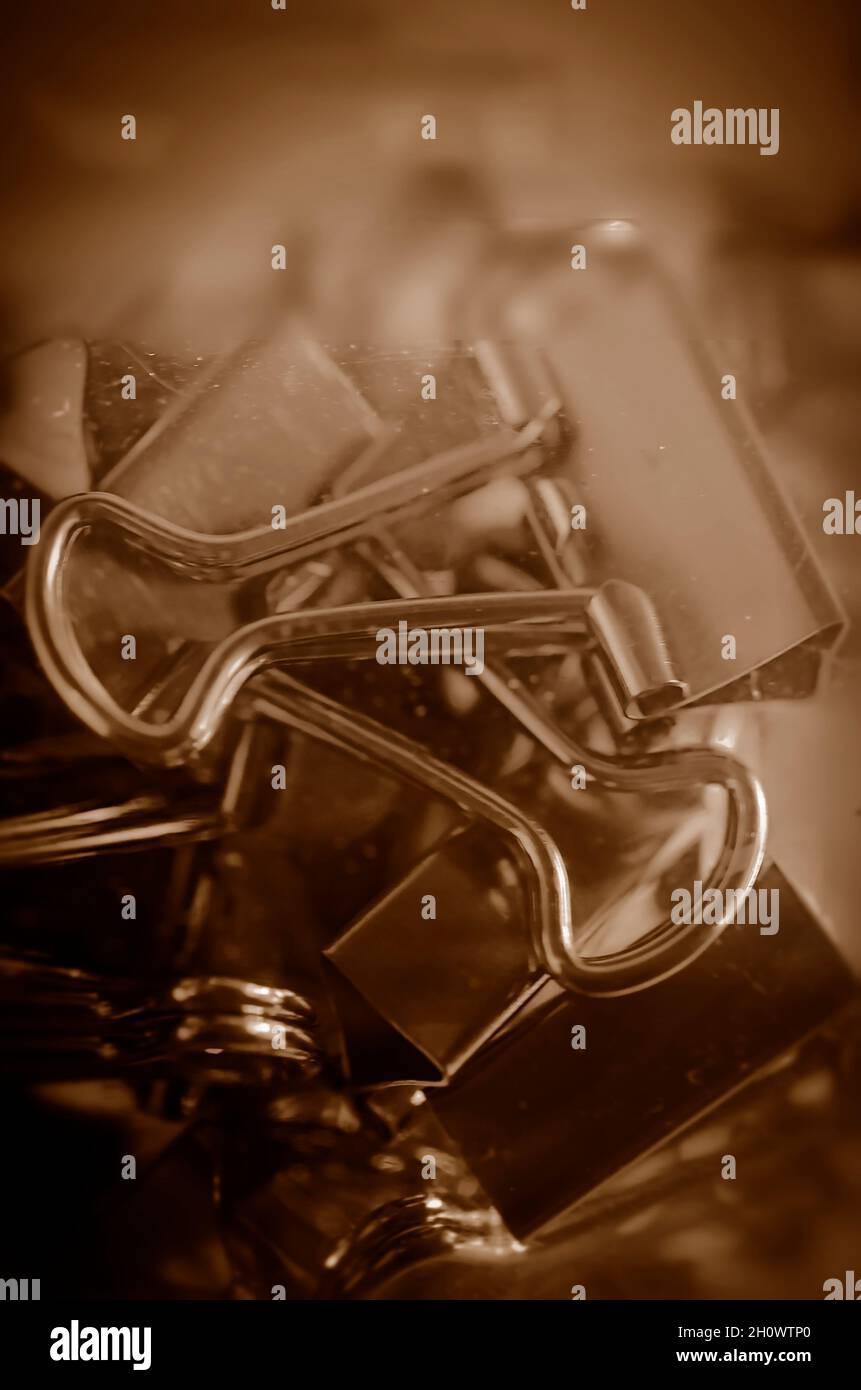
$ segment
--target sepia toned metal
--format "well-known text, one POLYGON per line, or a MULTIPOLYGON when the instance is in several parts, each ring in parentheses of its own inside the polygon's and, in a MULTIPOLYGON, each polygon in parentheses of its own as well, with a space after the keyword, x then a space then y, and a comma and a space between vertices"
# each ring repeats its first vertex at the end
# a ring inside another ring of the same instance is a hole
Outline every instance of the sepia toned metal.
POLYGON ((420 1267, 435 1262, 446 1264, 456 1259, 472 1256, 485 1264, 499 1263, 516 1257, 524 1249, 506 1230, 493 1209, 428 1195, 397 1199, 374 1210, 329 1259, 326 1278, 319 1295, 331 1299, 356 1299, 386 1296, 386 1291, 405 1271, 412 1275, 420 1267))
POLYGON ((616 999, 590 999, 549 988, 528 1013, 464 1069, 448 1089, 430 1096, 435 1112, 512 1231, 522 1238, 531 1237, 563 1215, 576 1201, 635 1158, 666 1139, 755 1076, 759 1068, 808 1033, 853 996, 855 983, 844 961, 779 869, 772 865, 759 882, 781 894, 781 928, 774 937, 760 936, 752 926, 734 925, 683 973, 666 979, 649 992, 616 999), (585 1028, 585 1047, 572 1048, 572 1029, 585 1028))
MULTIPOLYGON (((744 393, 730 402, 721 398, 722 371, 681 299, 629 223, 598 221, 565 230, 564 240, 587 246, 589 272, 578 275, 550 263, 548 234, 542 234, 546 250, 528 262, 529 235, 511 235, 511 258, 531 264, 521 283, 558 296, 553 330, 540 338, 550 374, 578 443, 560 474, 573 499, 587 507, 587 528, 576 536, 585 551, 592 583, 625 579, 649 595, 679 684, 677 704, 702 700, 804 696, 814 690, 824 654, 834 647, 845 627, 846 618, 772 472, 744 393), (737 659, 730 664, 720 655, 724 634, 737 636, 737 659), (808 662, 790 661, 795 647, 808 653, 808 662), (540 275, 549 273, 549 286, 542 288, 540 275)), ((506 336, 506 304, 502 304, 496 332, 506 336)))
POLYGON ((185 810, 175 802, 153 794, 109 806, 66 806, 0 821, 0 867, 66 862, 119 849, 147 848, 215 838, 223 834, 227 823, 223 814, 199 799, 185 810))
POLYGON ((50 1080, 128 1075, 142 1069, 202 1076, 212 1081, 259 1085, 276 1077, 282 1087, 316 1077, 322 1064, 311 1005, 294 992, 245 980, 220 977, 188 977, 171 982, 160 992, 149 992, 133 982, 97 977, 82 970, 63 968, 38 956, 0 954, 0 992, 4 1016, 0 1032, 0 1072, 33 1079, 50 1080))
MULTIPOLYGON (((235 633, 210 652, 173 718, 155 724, 124 712, 90 670, 62 607, 64 575, 76 534, 106 521, 124 528, 169 566, 204 579, 231 577, 285 554, 302 556, 312 536, 325 545, 360 535, 367 522, 384 550, 393 544, 378 522, 409 494, 415 466, 348 493, 339 486, 333 501, 292 518, 281 533, 264 527, 243 537, 201 537, 150 517, 128 504, 104 496, 61 504, 53 516, 40 555, 31 566, 28 609, 35 645, 62 694, 91 727, 135 756, 173 764, 198 756, 214 736, 234 694, 263 661, 370 655, 369 638, 386 621, 457 622, 461 607, 469 623, 485 623, 491 614, 517 622, 519 615, 564 618, 565 592, 478 597, 456 596, 436 604, 394 578, 401 600, 350 609, 276 615, 235 633), (319 634, 334 624, 333 637, 321 645, 319 634)), ((649 985, 706 948, 726 923, 722 917, 711 934, 681 930, 667 923, 617 957, 587 957, 580 951, 568 911, 542 912, 525 933, 518 922, 520 964, 501 994, 491 979, 471 991, 466 1023, 453 997, 449 1008, 452 1048, 428 1045, 421 1020, 422 1006, 409 991, 397 1010, 387 999, 374 939, 354 930, 334 952, 355 982, 364 980, 368 959, 376 1005, 446 1076, 534 989, 532 957, 568 986, 613 993, 649 985), (404 1007, 411 1018, 408 1024, 398 1014, 404 1007)), ((490 690, 568 766, 582 762, 608 790, 682 788, 712 780, 728 787, 732 799, 725 846, 710 884, 745 889, 753 884, 765 849, 765 811, 761 793, 745 771, 719 750, 608 760, 559 735, 513 680, 490 671, 484 679, 490 690)), ((591 629, 628 715, 665 712, 687 693, 673 669, 654 610, 648 598, 625 581, 612 580, 597 595, 571 590, 572 617, 586 597, 591 629)), ((556 412, 557 404, 543 377, 538 416, 511 436, 447 453, 418 467, 417 480, 434 470, 438 485, 467 461, 472 469, 532 445, 556 412)), ((484 363, 498 382, 505 353, 485 344, 484 363)), ((508 417, 521 421, 523 407, 515 408, 513 390, 496 387, 508 417)), ((444 971, 458 953, 442 944, 439 956, 444 971)), ((552 895, 549 879, 540 890, 546 902, 552 895)), ((544 515, 552 513, 549 495, 544 495, 544 515)), ((360 459, 352 472, 361 474, 368 465, 360 459)))
MULTIPOLYGON (((739 938, 728 909, 708 927, 663 922, 620 949, 596 955, 571 908, 568 865, 545 826, 511 799, 371 718, 268 667, 367 661, 375 655, 377 633, 403 620, 423 627, 480 625, 488 637, 488 664, 475 681, 525 735, 567 771, 580 764, 602 794, 692 794, 719 787, 730 793, 722 848, 705 877, 705 888, 745 891, 757 883, 765 851, 767 816, 759 779, 734 754, 715 746, 648 749, 630 742, 631 730, 697 701, 684 656, 665 634, 667 604, 629 579, 631 547, 620 547, 610 573, 587 487, 567 474, 583 443, 571 451, 557 392, 533 353, 485 340, 477 356, 506 428, 395 469, 404 441, 357 406, 352 461, 339 467, 327 500, 292 514, 278 530, 260 523, 243 533, 195 532, 214 481, 203 448, 192 526, 176 525, 171 495, 178 469, 160 464, 160 428, 131 453, 127 477, 135 500, 103 492, 59 503, 45 525, 42 543, 30 563, 28 619, 42 664, 65 702, 91 729, 138 762, 186 768, 206 782, 220 779, 219 738, 232 728, 283 727, 450 803, 467 821, 419 860, 326 949, 327 981, 345 1040, 344 1079, 359 1090, 391 1082, 434 1087, 435 1109, 514 1235, 532 1236, 625 1162, 627 1128, 611 1135, 568 1184, 549 1167, 546 1185, 518 1170, 532 1150, 522 1145, 500 1167, 500 1186, 485 1175, 514 1120, 496 1093, 495 1059, 510 1045, 514 1078, 511 1104, 522 1106, 533 1085, 524 1057, 543 1046, 553 1006, 588 1022, 636 997, 654 999, 661 1015, 672 979, 697 980, 706 960, 718 995, 733 976, 735 958, 720 942, 739 938), (79 640, 100 572, 98 548, 75 553, 102 535, 111 558, 99 584, 115 572, 121 552, 141 567, 142 593, 153 561, 198 600, 211 585, 215 618, 201 659, 188 647, 195 620, 185 616, 184 646, 165 655, 160 674, 126 706, 111 693, 79 640), (523 478, 529 566, 522 592, 439 592, 411 557, 413 518, 491 483, 500 471, 523 478), (593 694, 617 740, 614 753, 588 746, 508 665, 512 653, 566 659, 580 652, 593 694), (313 608, 353 549, 395 596, 313 608), (257 576, 272 576, 275 611, 242 624, 236 595, 257 576), (417 909, 427 892, 446 905, 438 921, 424 922, 417 909), (571 531, 571 509, 584 497, 590 518, 585 536, 571 531)), ((227 1000, 228 982, 196 977, 165 1005, 148 998, 125 1015, 102 1061, 230 1081, 264 1082, 287 1095, 321 1071, 320 1050, 305 1041, 302 1021, 227 1000), (266 1063, 274 1029, 296 1024, 294 1068, 266 1063)), ((367 1216, 331 1259, 323 1297, 377 1297, 389 1278, 458 1251, 508 1259, 519 1252, 494 1211, 481 1204, 410 1196, 367 1216)), ((159 806, 142 802, 143 828, 111 808, 6 828, 12 862, 48 862, 175 835, 159 806)), ((639 1088, 673 1126, 652 1138, 647 1119, 633 1106, 630 1147, 638 1154, 733 1089, 754 1059, 780 1046, 784 1035, 765 1015, 745 1036, 741 1069, 720 1071, 703 1090, 687 1091, 671 1070, 639 1088)), ((229 830, 237 803, 252 797, 241 756, 234 758, 220 809, 175 833, 208 839, 229 830)), ((814 1022, 841 1001, 843 977, 838 965, 808 1015, 814 1022)), ((548 1151, 572 1142, 547 1093, 548 1151)), ((52 1076, 75 1028, 36 1060, 52 1076)), ((536 1064, 565 1093, 549 1049, 536 1064)), ((247 515, 255 523, 273 487, 271 478, 247 515)), ((808 1017, 783 985, 796 1028, 808 1017)), ((188 418, 207 413, 205 388, 188 418)), ((713 1036, 711 1014, 701 1032, 703 1048, 713 1036)), ((176 410, 180 448, 187 416, 176 410)))

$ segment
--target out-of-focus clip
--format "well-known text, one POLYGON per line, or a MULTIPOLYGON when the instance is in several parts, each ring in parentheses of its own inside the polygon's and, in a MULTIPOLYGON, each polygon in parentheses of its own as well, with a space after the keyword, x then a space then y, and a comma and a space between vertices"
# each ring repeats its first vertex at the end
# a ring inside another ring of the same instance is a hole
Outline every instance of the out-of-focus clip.
POLYGON ((292 991, 238 978, 218 977, 185 977, 156 990, 7 952, 0 954, 0 999, 3 1005, 3 1025, 0 1034, 0 1070, 35 1080, 79 1079, 115 1075, 133 1076, 144 1068, 224 1082, 295 1084, 318 1076, 323 1058, 316 1040, 314 1014, 306 999, 292 991))
POLYGON ((556 477, 565 499, 583 508, 587 521, 574 535, 592 584, 623 578, 648 593, 673 662, 680 703, 808 696, 816 686, 824 654, 836 646, 846 619, 770 469, 749 408, 747 380, 740 374, 729 399, 721 386, 733 363, 716 363, 681 297, 649 254, 634 223, 600 220, 574 228, 511 234, 503 255, 510 267, 507 297, 493 319, 497 338, 517 337, 519 347, 506 350, 514 361, 537 342, 576 443, 556 477), (589 271, 573 274, 557 250, 561 238, 584 246, 589 271), (736 659, 725 659, 725 636, 736 638, 736 659), (524 302, 531 307, 526 317, 517 312, 524 302))

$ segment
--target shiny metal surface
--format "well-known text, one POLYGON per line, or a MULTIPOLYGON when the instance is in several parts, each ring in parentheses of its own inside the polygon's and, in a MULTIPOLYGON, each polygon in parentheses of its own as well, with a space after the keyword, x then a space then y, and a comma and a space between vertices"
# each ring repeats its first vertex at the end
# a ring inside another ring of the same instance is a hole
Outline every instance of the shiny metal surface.
POLYGON ((92 973, 6 952, 0 954, 0 995, 4 1004, 0 1044, 0 1069, 40 1080, 127 1074, 141 1068, 201 1076, 223 1082, 290 1086, 318 1075, 322 1057, 314 1037, 314 1014, 306 1000, 289 990, 226 977, 193 977, 180 979, 153 992, 127 981, 95 977, 92 973))
POLYGON ((772 865, 761 882, 779 889, 784 917, 779 934, 765 941, 749 928, 734 926, 684 972, 667 978, 652 991, 613 1000, 567 995, 552 985, 525 1016, 498 1038, 443 1091, 431 1093, 430 1104, 513 1232, 525 1240, 558 1218, 581 1196, 752 1078, 758 1067, 802 1037, 854 995, 852 975, 780 871, 772 865), (571 1038, 575 1025, 586 1029, 586 1049, 572 1051, 571 1038))

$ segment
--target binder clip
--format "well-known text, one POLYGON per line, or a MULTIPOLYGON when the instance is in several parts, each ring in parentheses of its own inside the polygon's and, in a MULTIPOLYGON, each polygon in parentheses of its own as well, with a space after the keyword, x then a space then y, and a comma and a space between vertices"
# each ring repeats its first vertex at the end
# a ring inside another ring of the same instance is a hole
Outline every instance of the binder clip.
MULTIPOLYGON (((264 619, 265 635, 238 633, 234 640, 235 672, 230 674, 231 655, 224 642, 195 681, 194 660, 167 659, 142 700, 128 713, 107 696, 107 716, 99 703, 106 694, 90 672, 63 606, 67 564, 66 541, 104 515, 125 519, 138 552, 156 536, 165 547, 168 568, 185 577, 240 580, 283 560, 323 550, 361 533, 366 522, 381 511, 402 513, 422 504, 429 491, 434 501, 482 477, 491 466, 529 454, 556 410, 552 401, 532 425, 520 431, 504 429, 468 445, 452 447, 395 475, 294 517, 279 531, 261 525, 235 537, 188 533, 106 493, 59 502, 43 538, 47 543, 29 580, 30 629, 58 690, 74 714, 83 714, 90 727, 135 761, 187 766, 206 783, 220 778, 224 759, 213 765, 212 752, 234 693, 264 659, 279 630, 288 645, 298 627, 297 659, 308 660, 332 650, 349 654, 352 642, 367 642, 368 630, 385 616, 375 608, 345 608, 346 631, 339 610, 311 621, 302 613, 264 619), (192 696, 181 703, 179 726, 164 705, 191 670, 192 696), (182 730, 184 715, 202 693, 204 702, 188 730, 182 730), (213 702, 207 679, 212 670, 227 682, 213 702), (170 728, 181 735, 172 745, 164 738, 170 728), (328 615, 334 638, 322 640, 328 615), (80 691, 74 687, 79 671, 84 672, 80 691), (305 630, 319 634, 312 640, 300 637, 305 630)), ((105 850, 219 837, 243 821, 239 803, 248 801, 247 752, 249 724, 241 729, 220 804, 212 807, 200 796, 187 808, 142 795, 123 805, 70 808, 6 821, 0 836, 0 858, 8 865, 59 862, 105 850)), ((139 497, 142 477, 162 508, 173 507, 176 473, 172 439, 178 435, 183 451, 197 439, 202 479, 212 481, 206 451, 199 443, 199 415, 210 413, 208 399, 197 395, 195 408, 148 434, 110 479, 139 497), (171 462, 165 467, 164 432, 171 462)), ((516 622, 537 612, 540 620, 559 611, 566 621, 579 606, 578 600, 515 596, 513 603, 492 594, 485 604, 488 613, 516 622)), ((310 344, 306 354, 340 396, 356 400, 323 353, 310 344)), ((334 414, 336 434, 360 420, 365 436, 385 435, 372 413, 359 404, 345 423, 334 414)), ((86 573, 84 597, 102 589, 107 576, 96 561, 93 573, 86 573)), ((373 440, 356 458, 366 468, 379 444, 373 440)), ((248 364, 241 358, 238 375, 242 381, 248 364)), ((538 459, 529 456, 523 466, 534 468, 538 459)), ((269 698, 284 698, 276 686, 269 698)), ((302 598, 294 592, 287 606, 302 598)))
POLYGON ((226 977, 185 977, 152 990, 128 980, 101 978, 82 970, 63 967, 37 957, 0 953, 0 997, 4 1006, 0 1037, 0 1071, 31 1081, 119 1078, 133 1079, 145 1069, 148 1076, 175 1075, 218 1083, 289 1086, 315 1078, 323 1065, 310 1004, 292 991, 226 977))
MULTIPOLYGON (((103 485, 147 504, 148 512, 215 525, 255 523, 244 535, 216 537, 220 562, 233 555, 246 578, 245 552, 282 564, 282 553, 301 540, 293 527, 286 537, 271 527, 274 497, 285 514, 325 486, 332 472, 344 468, 366 471, 382 448, 392 450, 398 432, 376 415, 328 354, 289 323, 262 345, 245 347, 200 374, 192 389, 174 395, 172 403, 103 478, 103 485), (254 467, 247 466, 251 441, 254 451, 254 467)), ((152 622, 152 661, 144 651, 121 672, 123 696, 142 718, 163 719, 164 698, 198 660, 193 641, 215 627, 220 635, 231 629, 233 602, 216 583, 200 604, 194 584, 181 591, 190 597, 187 612, 164 576, 151 568, 137 581, 122 570, 124 557, 107 552, 88 555, 85 569, 74 571, 95 628, 108 615, 100 595, 121 606, 124 595, 139 626, 152 622), (174 627, 191 639, 178 648, 174 627), (164 623, 160 615, 170 602, 170 619, 164 623)), ((529 452, 530 434, 503 430, 487 440, 446 451, 435 459, 334 508, 320 507, 304 520, 304 537, 312 546, 338 544, 363 515, 380 507, 433 495, 464 478, 478 477, 501 456, 529 452)), ((166 807, 136 796, 126 806, 65 808, 68 854, 76 853, 73 831, 77 823, 84 841, 98 821, 98 845, 121 844, 126 830, 133 830, 132 843, 183 834, 189 817, 174 813, 174 831, 166 807)), ((3 862, 34 858, 46 822, 33 819, 4 826, 3 862)), ((300 605, 324 585, 330 570, 312 563, 310 575, 279 589, 275 612, 300 605)), ((270 598, 254 595, 250 602, 265 613, 270 598)), ((211 768, 196 765, 197 778, 217 778, 211 768)), ((197 824, 202 837, 211 833, 207 818, 197 824)), ((110 432, 103 442, 110 457, 110 432)), ((93 354, 99 364, 107 349, 93 354)))
POLYGON ((530 1239, 562 1217, 580 1198, 756 1076, 758 1070, 815 1029, 853 997, 857 987, 845 963, 780 870, 773 864, 759 880, 765 891, 780 893, 780 932, 766 939, 749 926, 734 925, 683 973, 663 979, 651 991, 616 999, 566 996, 555 987, 526 1015, 469 1064, 448 1089, 430 1095, 432 1108, 511 1231, 522 1240, 530 1239), (586 1049, 572 1051, 572 1029, 585 1029, 586 1049))
MULTIPOLYGON (((201 753, 214 737, 235 693, 265 663, 347 654, 371 656, 376 649, 374 634, 403 615, 432 631, 439 623, 453 624, 463 612, 472 626, 484 626, 496 618, 515 624, 523 617, 561 619, 588 616, 594 636, 601 637, 622 677, 640 684, 630 699, 656 701, 675 688, 660 645, 650 627, 631 656, 620 647, 617 629, 651 616, 647 600, 623 584, 595 593, 575 590, 426 599, 402 600, 274 616, 250 625, 214 647, 173 718, 157 726, 126 714, 89 669, 63 607, 63 562, 75 527, 82 525, 80 501, 56 509, 28 586, 28 614, 34 640, 44 667, 73 710, 95 730, 138 759, 177 764, 201 753)), ((715 881, 721 890, 751 887, 763 855, 764 810, 757 784, 727 754, 707 749, 621 760, 584 754, 594 775, 613 791, 653 785, 664 791, 713 780, 728 789, 732 804, 727 841, 715 881)), ((557 977, 580 982, 588 971, 610 989, 628 988, 640 978, 652 980, 657 969, 677 968, 690 952, 692 935, 663 927, 646 946, 631 952, 621 973, 617 961, 587 967, 579 956, 562 874, 547 861, 540 867, 539 901, 557 906, 541 908, 538 926, 538 956, 557 977)), ((444 788, 452 775, 432 767, 425 755, 426 786, 444 788)), ((530 725, 541 724, 540 706, 513 695, 506 702, 525 709, 530 725)), ((101 499, 90 505, 115 521, 124 516, 121 504, 101 499)), ((581 750, 572 743, 565 748, 566 761, 581 761, 581 750)), ((285 687, 283 722, 295 722, 285 687)), ((402 766, 416 760, 415 752, 403 749, 399 755, 402 766)), ((560 734, 544 721, 546 737, 559 743, 560 734)), ((393 743, 379 761, 392 766, 393 743)), ((696 950, 704 949, 710 939, 699 934, 696 950)), ((151 541, 158 528, 149 520, 147 534, 151 541)), ((536 847, 547 837, 529 832, 536 847)), ((270 693, 266 709, 276 704, 270 693)))
MULTIPOLYGON (((468 445, 456 444, 387 473, 381 434, 355 452, 328 500, 289 515, 275 531, 259 515, 278 488, 271 475, 241 513, 248 529, 232 535, 166 503, 190 440, 181 423, 174 463, 161 464, 155 439, 138 450, 141 486, 72 499, 53 510, 29 564, 27 618, 40 661, 59 695, 90 728, 140 764, 186 768, 215 781, 210 757, 235 714, 327 743, 446 802, 452 813, 440 842, 326 951, 354 1086, 438 1086, 431 1104, 516 1237, 529 1237, 632 1156, 639 1119, 648 1145, 683 1125, 845 997, 846 975, 789 887, 778 946, 737 932, 726 908, 705 925, 675 923, 663 902, 657 924, 604 952, 587 950, 589 925, 572 912, 570 853, 556 841, 577 838, 558 808, 546 818, 550 771, 583 768, 588 796, 695 799, 706 786, 725 790, 729 807, 704 887, 726 897, 765 885, 766 809, 757 777, 740 759, 716 746, 672 741, 688 710, 705 702, 808 693, 823 649, 839 632, 841 618, 749 440, 718 421, 684 354, 663 344, 645 364, 633 355, 655 320, 641 265, 607 257, 609 320, 600 322, 591 297, 575 330, 551 343, 551 385, 536 386, 533 354, 484 341, 474 357, 508 384, 495 390, 504 427, 468 445), (408 737, 271 667, 366 661, 376 653, 376 632, 403 619, 422 627, 484 626, 491 655, 481 676, 483 710, 503 710, 511 736, 528 744, 527 776, 507 768, 491 783, 430 753, 415 719, 408 737), (129 708, 97 644, 81 635, 121 556, 132 560, 155 649, 174 661, 155 719, 129 708), (469 507, 469 492, 503 475, 518 482, 517 530, 524 563, 514 568, 507 554, 461 557, 443 581, 421 560, 451 507, 469 507), (659 1037, 637 1073, 638 1120, 620 1126, 575 1177, 566 1176, 583 1131, 623 1087, 623 1063, 605 1040, 616 1032, 630 1046, 656 1016, 659 1037), (604 747, 585 741, 577 720, 554 709, 552 681, 537 677, 538 692, 510 666, 525 654, 530 661, 576 662, 576 699, 592 702, 603 725, 604 747), (570 1080, 571 1031, 580 1021, 603 1041, 578 1120, 558 1117, 560 1076, 570 1080), (347 602, 325 600, 336 577, 325 556, 354 546, 382 599, 348 589, 347 602), (685 1068, 677 1015, 695 1030, 697 989, 707 1004, 702 1067, 685 1068), (430 944, 417 908, 425 889, 459 908, 433 921, 430 944), (745 634, 734 676, 720 656, 721 637, 732 624, 745 634), (734 526, 735 559, 707 547, 734 526), (556 1157, 545 1192, 533 1176, 552 1150, 556 1157), (535 1146, 519 1120, 535 1094, 535 1146), (792 648, 810 656, 797 680, 785 656, 792 648), (628 312, 631 334, 615 357, 610 347, 628 312), (585 537, 571 530, 574 507, 589 513, 585 537), (672 385, 663 411, 654 404, 665 373, 672 385), (631 486, 633 437, 643 465, 631 486), (491 874, 475 892, 478 857, 491 874), (528 359, 529 368, 515 378, 508 366, 528 359), (763 988, 774 1007, 756 1012, 763 988)), ((418 1201, 375 1217, 337 1261, 344 1289, 359 1287, 354 1270, 459 1222, 418 1201)), ((206 494, 212 479, 199 439, 193 472, 206 494)), ((312 485, 297 506, 319 497, 320 476, 312 485)))
MULTIPOLYGON (((550 478, 530 480, 531 554, 549 582, 597 585, 590 616, 597 642, 584 661, 586 678, 616 741, 629 745, 636 730, 698 705, 811 693, 824 651, 835 644, 844 620, 763 461, 745 407, 720 414, 719 375, 701 353, 684 350, 671 296, 655 294, 656 278, 635 239, 618 238, 612 225, 596 224, 581 230, 590 254, 589 289, 583 299, 569 287, 560 295, 554 332, 544 335, 553 394, 562 400, 577 442, 550 478), (730 666, 723 654, 727 628, 739 633, 737 660, 730 666), (586 529, 571 531, 574 508, 590 517, 586 529)), ((338 970, 395 1032, 408 1038, 431 1065, 424 1082, 449 1075, 465 1058, 442 1045, 439 1000, 457 998, 456 979, 468 996, 476 971, 463 944, 476 929, 482 940, 507 940, 506 911, 491 879, 475 907, 467 894, 462 864, 471 853, 461 841, 431 855, 366 913, 326 953, 338 970), (415 907, 437 882, 450 905, 448 922, 434 924, 433 950, 415 907)), ((505 670, 484 682, 536 741, 567 767, 581 766, 606 790, 683 790, 682 763, 709 783, 709 752, 659 750, 650 758, 598 755, 558 728, 505 670)), ((575 948, 579 988, 610 993, 655 983, 696 955, 682 950, 665 923, 619 954, 585 956, 582 939, 575 948)), ((765 805, 756 781, 741 769, 715 876, 745 893, 761 868, 765 844, 765 805), (748 862, 739 868, 739 844, 747 847, 748 862)), ((405 596, 428 591, 415 565, 392 564, 391 555, 404 552, 387 532, 381 536, 380 572, 405 596)), ((504 365, 510 377, 524 350, 505 344, 484 344, 485 363, 504 365)), ((542 957, 557 980, 565 978, 564 951, 546 941, 542 957)), ((709 931, 700 926, 692 935, 702 950, 709 945, 709 931)), ((514 399, 510 419, 522 418, 523 409, 514 399)), ((505 315, 493 327, 505 332, 505 315)))

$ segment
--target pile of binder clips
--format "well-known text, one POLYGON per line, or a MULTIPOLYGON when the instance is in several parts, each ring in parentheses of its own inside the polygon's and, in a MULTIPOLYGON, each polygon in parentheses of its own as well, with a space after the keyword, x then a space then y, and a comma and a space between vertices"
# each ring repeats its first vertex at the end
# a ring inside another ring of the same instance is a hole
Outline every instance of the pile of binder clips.
POLYGON ((654 276, 638 250, 594 249, 591 274, 606 276, 605 320, 590 300, 557 342, 535 346, 487 339, 441 352, 324 349, 296 321, 185 378, 122 345, 90 348, 94 491, 44 498, 41 534, 5 594, 32 642, 8 666, 45 723, 6 750, 3 777, 15 811, 0 824, 0 860, 10 917, 0 960, 0 1066, 15 1081, 124 1080, 141 1106, 207 1137, 236 1297, 422 1296, 417 1270, 462 1268, 509 1267, 583 1196, 715 1104, 833 1012, 851 993, 849 972, 769 854, 766 801, 756 768, 756 718, 765 701, 809 696, 843 620, 760 456, 741 403, 721 403, 717 376, 676 333, 652 332, 654 276), (380 633, 407 630, 440 639, 480 631, 485 655, 470 677, 452 662, 381 663, 380 633), (769 935, 733 920, 732 903, 762 888, 781 893, 780 929, 769 935), (674 920, 671 892, 694 885, 726 904, 706 922, 674 920), (46 866, 78 864, 80 901, 52 898, 46 866), (74 963, 57 917, 73 914, 86 949, 74 963), (116 383, 132 378, 141 391, 124 399, 116 383), (113 947, 93 965, 95 939, 113 947))

